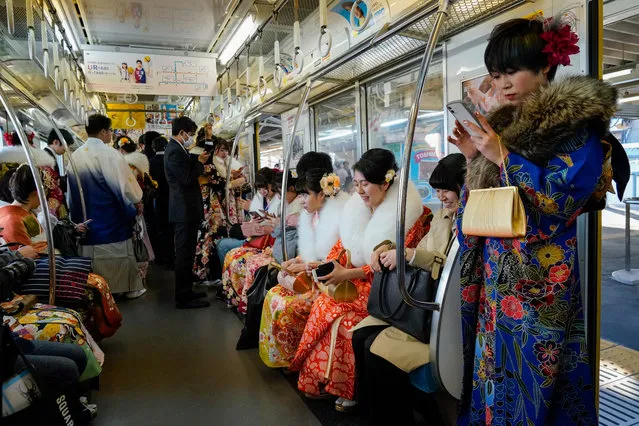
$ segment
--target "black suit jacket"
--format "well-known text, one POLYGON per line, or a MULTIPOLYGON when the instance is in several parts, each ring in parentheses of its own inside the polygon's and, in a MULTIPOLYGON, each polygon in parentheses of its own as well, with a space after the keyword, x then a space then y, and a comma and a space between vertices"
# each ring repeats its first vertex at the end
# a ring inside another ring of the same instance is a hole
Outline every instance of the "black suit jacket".
POLYGON ((198 161, 196 157, 189 155, 181 145, 176 140, 172 139, 165 149, 164 162, 165 173, 170 192, 169 197, 169 221, 172 223, 189 223, 202 221, 203 216, 203 204, 198 177, 203 174, 204 166, 198 161))
POLYGON ((164 153, 160 153, 151 158, 149 162, 150 164, 150 175, 158 184, 158 189, 156 201, 156 212, 160 223, 168 223, 169 203, 169 197, 170 193, 168 184, 165 173, 164 162, 164 153))

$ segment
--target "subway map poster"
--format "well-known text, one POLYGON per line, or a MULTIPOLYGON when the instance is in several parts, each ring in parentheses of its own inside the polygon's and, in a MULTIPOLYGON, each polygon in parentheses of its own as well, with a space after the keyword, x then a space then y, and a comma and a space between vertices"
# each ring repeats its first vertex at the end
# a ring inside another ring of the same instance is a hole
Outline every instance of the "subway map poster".
POLYGON ((214 96, 216 92, 216 66, 214 57, 188 56, 175 56, 141 53, 119 52, 85 51, 84 71, 86 76, 87 90, 97 92, 105 92, 110 93, 197 96, 214 96))

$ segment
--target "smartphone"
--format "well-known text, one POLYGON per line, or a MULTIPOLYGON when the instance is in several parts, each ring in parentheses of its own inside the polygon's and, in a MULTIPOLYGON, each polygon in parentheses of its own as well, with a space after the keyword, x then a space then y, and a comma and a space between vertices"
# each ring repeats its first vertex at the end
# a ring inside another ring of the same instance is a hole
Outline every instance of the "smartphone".
POLYGON ((454 101, 447 104, 447 109, 451 114, 462 126, 469 133, 471 133, 470 129, 464 124, 464 121, 468 121, 476 125, 484 130, 480 123, 476 117, 468 108, 462 101, 454 101))
POLYGON ((335 266, 333 262, 329 262, 320 265, 315 269, 313 270, 319 278, 323 277, 329 274, 333 271, 335 266))

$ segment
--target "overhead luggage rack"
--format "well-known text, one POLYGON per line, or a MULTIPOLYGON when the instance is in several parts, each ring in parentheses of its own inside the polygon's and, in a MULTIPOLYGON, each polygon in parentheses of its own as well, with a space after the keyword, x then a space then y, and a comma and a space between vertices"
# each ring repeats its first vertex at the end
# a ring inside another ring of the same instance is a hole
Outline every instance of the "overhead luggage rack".
MULTIPOLYGON (((369 76, 379 71, 383 68, 419 54, 426 47, 426 43, 435 22, 435 13, 438 8, 438 1, 430 0, 382 29, 382 30, 306 77, 314 81, 320 80, 326 83, 331 83, 329 90, 369 76)), ((525 0, 488 0, 480 2, 476 0, 459 0, 451 4, 448 17, 442 29, 440 41, 451 37, 493 16, 525 3, 525 0)), ((252 109, 249 114, 261 111, 279 110, 283 106, 271 107, 284 99, 289 98, 299 99, 306 82, 302 81, 273 95, 252 109)), ((310 97, 311 99, 325 91, 315 88, 310 97)))
POLYGON ((0 40, 2 44, 0 51, 3 73, 16 80, 39 100, 46 97, 42 103, 50 113, 65 111, 65 119, 76 124, 84 124, 86 117, 86 112, 93 109, 84 90, 82 71, 76 62, 69 43, 63 34, 56 36, 56 27, 60 28, 60 23, 55 16, 48 18, 41 2, 37 0, 28 0, 20 4, 4 0, 0 0, 0 40))

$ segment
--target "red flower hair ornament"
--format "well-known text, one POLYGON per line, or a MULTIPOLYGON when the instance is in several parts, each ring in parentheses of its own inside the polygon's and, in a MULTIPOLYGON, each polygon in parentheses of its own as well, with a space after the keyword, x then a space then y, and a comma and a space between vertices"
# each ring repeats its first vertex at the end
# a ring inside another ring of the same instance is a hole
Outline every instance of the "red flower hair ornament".
MULTIPOLYGON (((21 145, 16 132, 8 133, 10 132, 5 132, 3 136, 4 138, 5 143, 10 146, 17 146, 21 145), (14 138, 16 139, 14 142, 14 138)), ((36 135, 32 132, 26 134, 29 144, 32 144, 35 136, 36 135)))
POLYGON ((573 31, 570 23, 559 22, 555 23, 554 17, 544 20, 544 27, 547 29, 539 36, 548 43, 542 52, 548 56, 548 64, 551 66, 560 65, 567 66, 571 65, 570 56, 579 53, 581 48, 577 45, 579 38, 577 34, 573 31))

